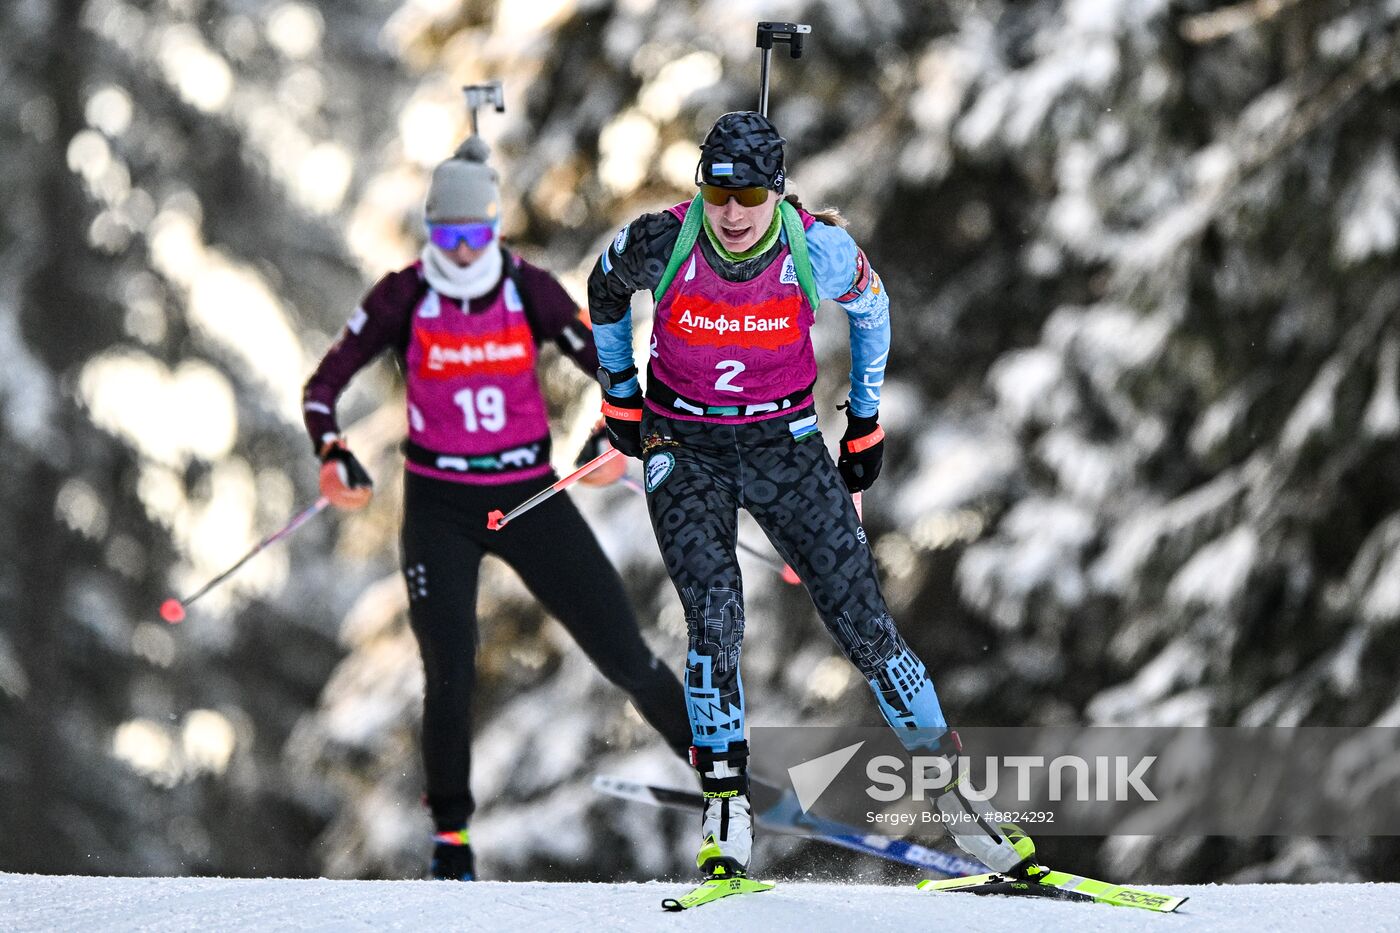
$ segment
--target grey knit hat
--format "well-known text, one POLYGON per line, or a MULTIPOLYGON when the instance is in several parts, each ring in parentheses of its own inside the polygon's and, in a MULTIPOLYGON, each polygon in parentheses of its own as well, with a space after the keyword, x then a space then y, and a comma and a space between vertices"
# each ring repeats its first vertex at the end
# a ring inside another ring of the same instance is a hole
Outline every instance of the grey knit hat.
POLYGON ((425 217, 428 222, 451 220, 497 220, 500 210, 500 197, 497 172, 486 164, 491 149, 480 137, 472 136, 462 143, 451 158, 440 164, 433 172, 426 201, 425 217))

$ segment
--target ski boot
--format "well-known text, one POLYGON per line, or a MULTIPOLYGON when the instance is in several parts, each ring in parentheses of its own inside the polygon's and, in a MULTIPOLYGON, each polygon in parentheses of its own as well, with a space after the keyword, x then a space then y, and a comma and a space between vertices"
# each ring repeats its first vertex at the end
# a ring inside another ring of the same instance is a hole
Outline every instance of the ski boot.
POLYGON ((437 880, 474 881, 474 861, 467 828, 464 827, 458 830, 436 832, 433 837, 435 844, 429 871, 431 878, 437 880))
POLYGON ((699 773, 703 798, 702 845, 695 864, 706 877, 695 889, 681 897, 664 899, 661 906, 668 911, 679 911, 694 908, 724 897, 768 891, 775 886, 773 882, 750 879, 748 875, 753 839, 753 832, 747 772, 748 747, 745 741, 731 743, 724 752, 695 746, 690 749, 691 762, 699 773))
POLYGON ((956 732, 947 730, 932 749, 933 754, 944 758, 949 764, 950 781, 932 802, 943 824, 959 847, 995 872, 1014 878, 1029 878, 1043 871, 1035 862, 1035 844, 1015 823, 995 823, 992 807, 988 801, 970 799, 962 790, 958 762, 962 749, 956 732))
POLYGON ((721 751, 700 747, 691 747, 691 763, 699 773, 704 803, 702 821, 702 847, 697 858, 697 866, 708 879, 746 877, 749 867, 753 842, 753 831, 747 771, 748 748, 746 740, 730 744, 727 750, 721 751))

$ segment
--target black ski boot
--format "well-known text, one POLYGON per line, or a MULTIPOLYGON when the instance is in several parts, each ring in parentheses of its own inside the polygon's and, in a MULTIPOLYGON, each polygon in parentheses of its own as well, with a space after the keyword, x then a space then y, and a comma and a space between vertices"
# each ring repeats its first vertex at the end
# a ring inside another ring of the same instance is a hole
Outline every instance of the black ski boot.
POLYGON ((474 862, 468 831, 465 827, 459 830, 434 833, 435 844, 429 871, 431 878, 436 880, 475 881, 474 862))

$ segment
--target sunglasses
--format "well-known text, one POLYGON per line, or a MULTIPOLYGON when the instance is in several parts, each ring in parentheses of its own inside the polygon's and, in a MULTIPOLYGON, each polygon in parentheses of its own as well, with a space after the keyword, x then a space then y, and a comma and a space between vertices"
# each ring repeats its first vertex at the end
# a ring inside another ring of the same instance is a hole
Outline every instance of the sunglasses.
POLYGON ((699 190, 704 200, 711 205, 722 207, 733 197, 742 207, 755 207, 761 205, 768 199, 770 192, 768 188, 759 186, 739 188, 731 188, 705 184, 699 184, 699 190))
POLYGON ((453 252, 460 243, 465 242, 468 247, 474 250, 480 250, 489 244, 496 236, 498 223, 494 221, 455 224, 443 223, 429 223, 427 227, 431 242, 440 249, 447 252, 453 252))

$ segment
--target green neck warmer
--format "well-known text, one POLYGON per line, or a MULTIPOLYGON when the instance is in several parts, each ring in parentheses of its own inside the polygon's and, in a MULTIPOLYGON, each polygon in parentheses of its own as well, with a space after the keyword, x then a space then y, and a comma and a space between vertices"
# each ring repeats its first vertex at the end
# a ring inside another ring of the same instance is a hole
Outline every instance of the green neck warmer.
POLYGON ((781 229, 780 210, 775 206, 770 226, 767 231, 752 247, 741 253, 732 253, 723 246, 711 227, 708 217, 704 217, 704 229, 710 243, 721 258, 727 262, 739 262, 753 258, 762 254, 772 247, 777 240, 781 229))

